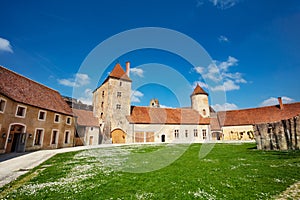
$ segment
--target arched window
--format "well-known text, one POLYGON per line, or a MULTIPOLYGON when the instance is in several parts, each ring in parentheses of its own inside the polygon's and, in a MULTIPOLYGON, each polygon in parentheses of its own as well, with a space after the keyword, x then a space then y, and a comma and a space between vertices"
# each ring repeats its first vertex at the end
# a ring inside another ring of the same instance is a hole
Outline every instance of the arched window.
POLYGON ((205 117, 206 113, 206 110, 204 108, 203 110, 203 114, 205 117))

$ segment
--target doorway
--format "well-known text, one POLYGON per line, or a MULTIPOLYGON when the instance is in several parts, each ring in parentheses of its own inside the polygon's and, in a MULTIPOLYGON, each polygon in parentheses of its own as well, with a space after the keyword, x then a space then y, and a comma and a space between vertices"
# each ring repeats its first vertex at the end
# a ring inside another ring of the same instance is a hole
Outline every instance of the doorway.
POLYGON ((126 139, 126 134, 123 130, 119 129, 116 129, 111 132, 112 143, 115 144, 120 144, 125 143, 126 139))
POLYGON ((25 152, 26 137, 26 133, 24 133, 25 127, 26 126, 20 125, 12 125, 10 128, 9 134, 7 140, 6 151, 5 151, 6 153, 13 152, 25 152))
POLYGON ((161 135, 161 142, 165 142, 165 135, 163 135, 165 134, 161 135))

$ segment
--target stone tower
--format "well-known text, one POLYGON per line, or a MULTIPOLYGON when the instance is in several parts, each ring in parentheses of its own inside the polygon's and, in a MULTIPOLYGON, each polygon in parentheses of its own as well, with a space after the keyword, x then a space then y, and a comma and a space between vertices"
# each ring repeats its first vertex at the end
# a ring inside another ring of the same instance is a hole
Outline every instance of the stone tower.
POLYGON ((160 107, 158 99, 151 99, 150 102, 149 106, 152 107, 156 107, 156 108, 160 107))
POLYGON ((203 117, 208 117, 210 116, 210 112, 208 98, 208 93, 206 93, 197 83, 197 85, 194 90, 191 96, 190 95, 191 100, 191 104, 192 108, 193 109, 199 112, 199 114, 203 117))
POLYGON ((100 125, 105 139, 110 140, 115 143, 125 143, 126 138, 126 134, 129 129, 129 125, 126 116, 130 116, 130 107, 131 85, 132 81, 129 77, 130 65, 129 61, 126 64, 126 73, 118 62, 115 66, 109 75, 102 84, 101 86, 96 89, 93 93, 93 100, 94 114, 99 120, 100 125))

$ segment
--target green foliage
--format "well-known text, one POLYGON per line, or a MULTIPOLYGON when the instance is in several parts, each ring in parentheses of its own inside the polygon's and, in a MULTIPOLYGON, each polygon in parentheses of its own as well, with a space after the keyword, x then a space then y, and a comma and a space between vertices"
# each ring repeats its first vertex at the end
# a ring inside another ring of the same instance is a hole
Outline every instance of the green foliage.
MULTIPOLYGON (((131 173, 119 171, 130 159, 134 161, 131 156, 135 154, 146 156, 151 153, 165 149, 168 145, 151 145, 127 146, 108 148, 102 148, 91 150, 61 154, 55 156, 16 181, 1 189, 0 199, 271 199, 283 192, 289 186, 300 180, 300 151, 294 151, 279 152, 275 151, 261 151, 255 150, 255 144, 216 144, 212 150, 206 157, 199 159, 200 144, 192 144, 183 155, 169 165, 158 170, 145 173, 131 173)), ((148 159, 146 165, 150 165, 154 158, 152 153, 152 159, 148 159)), ((158 158, 165 159, 166 155, 158 158)))

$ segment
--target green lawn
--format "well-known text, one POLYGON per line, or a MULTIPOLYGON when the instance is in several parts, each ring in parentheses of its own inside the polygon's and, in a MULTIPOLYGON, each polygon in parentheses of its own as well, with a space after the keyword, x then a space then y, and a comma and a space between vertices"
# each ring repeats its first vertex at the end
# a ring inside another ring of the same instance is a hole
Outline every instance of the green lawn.
POLYGON ((61 154, 55 156, 34 169, 14 182, 0 189, 0 199, 272 199, 285 190, 289 186, 300 180, 300 151, 283 152, 271 151, 259 151, 255 149, 255 144, 216 144, 212 150, 206 157, 199 159, 200 144, 193 144, 188 147, 184 145, 154 145, 132 146, 113 147, 61 154), (183 153, 177 160, 172 161, 172 159, 183 153))

